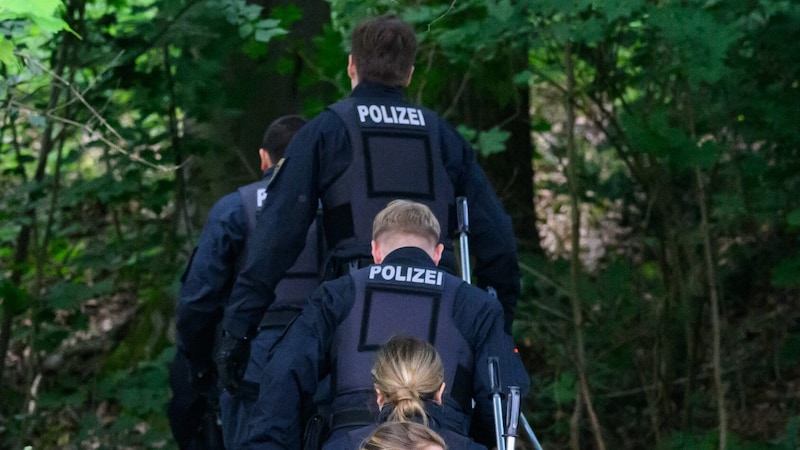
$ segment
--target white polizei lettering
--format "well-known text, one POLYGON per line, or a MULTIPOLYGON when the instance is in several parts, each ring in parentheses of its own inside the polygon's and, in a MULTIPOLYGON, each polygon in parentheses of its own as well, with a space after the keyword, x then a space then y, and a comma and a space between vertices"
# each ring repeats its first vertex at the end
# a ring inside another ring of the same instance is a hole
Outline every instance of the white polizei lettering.
POLYGON ((381 105, 381 109, 383 121, 385 123, 395 123, 387 113, 386 108, 384 105, 381 105))
POLYGON ((427 284, 436 284, 437 272, 430 269, 426 271, 425 282, 427 284))
POLYGON ((403 276, 403 274, 402 267, 398 266, 396 271, 395 280, 398 281, 408 281, 408 278, 403 276))
POLYGON ((261 208, 263 204, 267 197, 267 193, 266 188, 262 188, 258 189, 256 194, 257 200, 257 207, 261 208))
POLYGON ((419 110, 411 108, 408 109, 409 120, 410 124, 415 125, 420 125, 420 123, 418 119, 418 116, 419 110))
POLYGON ((421 109, 411 108, 399 106, 389 106, 387 110, 387 105, 356 105, 359 121, 362 123, 366 122, 368 117, 374 123, 397 124, 421 126, 425 126, 425 121, 423 113, 421 109))
POLYGON ((365 122, 366 117, 369 115, 369 108, 365 105, 357 105, 357 110, 359 117, 359 119, 361 123, 365 122))
POLYGON ((414 268, 414 275, 412 280, 411 281, 418 283, 425 283, 423 276, 425 272, 425 269, 418 268, 414 268))
POLYGON ((398 110, 400 114, 398 119, 398 123, 403 124, 409 124, 409 122, 407 118, 406 119, 407 108, 403 107, 398 107, 398 110))
POLYGON ((379 275, 383 280, 388 281, 406 282, 423 284, 441 286, 443 282, 443 272, 433 269, 429 269, 387 265, 383 266, 374 265, 369 268, 369 279, 374 279, 379 275))
POLYGON ((375 265, 370 267, 369 278, 370 279, 374 279, 377 274, 381 272, 381 266, 380 266, 375 265))
POLYGON ((370 105, 369 110, 370 117, 372 121, 376 123, 380 123, 382 118, 380 108, 376 105, 370 105))

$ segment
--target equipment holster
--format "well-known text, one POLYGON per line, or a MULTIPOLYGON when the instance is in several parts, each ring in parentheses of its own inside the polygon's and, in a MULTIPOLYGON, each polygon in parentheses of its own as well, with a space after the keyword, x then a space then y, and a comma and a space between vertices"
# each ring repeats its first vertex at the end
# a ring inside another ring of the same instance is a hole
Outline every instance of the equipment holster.
POLYGON ((303 437, 303 450, 320 450, 326 439, 329 431, 329 427, 327 418, 319 414, 315 414, 307 421, 303 437))

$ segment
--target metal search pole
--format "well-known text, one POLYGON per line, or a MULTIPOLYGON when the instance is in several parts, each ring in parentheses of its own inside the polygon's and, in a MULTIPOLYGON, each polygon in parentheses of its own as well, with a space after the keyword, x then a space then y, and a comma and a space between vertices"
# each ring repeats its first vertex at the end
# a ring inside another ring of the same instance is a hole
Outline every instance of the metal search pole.
POLYGON ((471 275, 469 255, 469 245, 468 240, 469 226, 468 207, 466 197, 461 196, 456 198, 457 204, 457 213, 458 227, 461 261, 461 274, 464 281, 471 284, 471 275))
POLYGON ((494 421, 495 433, 497 450, 505 450, 505 442, 503 438, 504 431, 503 426, 503 417, 501 397, 502 393, 499 384, 499 361, 497 357, 489 357, 488 366, 490 386, 490 394, 493 403, 494 421))
POLYGON ((518 386, 509 386, 509 392, 507 400, 507 412, 506 421, 507 425, 505 434, 506 440, 506 450, 515 450, 515 447, 517 435, 517 428, 519 423, 520 413, 520 405, 521 399, 520 394, 520 390, 518 386))
POLYGON ((533 430, 527 420, 524 414, 520 413, 520 419, 525 430, 533 444, 535 450, 543 450, 533 430))
MULTIPOLYGON (((471 274, 469 254, 469 245, 468 241, 469 227, 468 205, 466 197, 462 196, 456 198, 457 208, 457 215, 461 262, 461 274, 464 281, 471 284, 471 274)), ((498 395, 496 401, 499 405, 495 407, 495 425, 498 444, 497 450, 504 450, 503 429, 502 405, 500 402, 500 390, 497 386, 498 395), (496 427, 499 419, 499 429, 496 427)), ((518 407, 519 414, 518 418, 534 446, 535 450, 543 450, 534 432, 525 416, 518 407)), ((491 381, 499 383, 499 377, 496 371, 499 370, 497 358, 490 358, 489 364, 491 381), (492 359, 494 359, 495 372, 492 374, 492 359)), ((493 402, 496 400, 493 395, 493 402)))

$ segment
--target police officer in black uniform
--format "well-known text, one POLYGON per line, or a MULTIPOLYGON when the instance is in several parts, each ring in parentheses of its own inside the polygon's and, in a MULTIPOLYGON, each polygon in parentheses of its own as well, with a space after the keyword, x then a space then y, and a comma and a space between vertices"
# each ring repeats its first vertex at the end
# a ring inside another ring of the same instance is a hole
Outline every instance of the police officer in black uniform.
POLYGON ((247 449, 300 449, 302 421, 297 412, 303 408, 303 399, 315 393, 319 380, 330 373, 332 394, 331 440, 349 431, 375 422, 378 413, 371 371, 376 351, 395 334, 411 336, 431 342, 442 357, 445 377, 444 407, 448 409, 442 425, 465 436, 469 431, 475 440, 489 447, 495 442, 488 365, 489 357, 498 357, 503 385, 520 385, 523 395, 528 394, 529 380, 508 334, 503 331, 502 306, 486 292, 437 267, 443 251, 438 221, 426 205, 406 200, 394 200, 375 217, 371 251, 375 264, 321 285, 312 295, 304 310, 275 347, 262 374, 259 398, 249 422, 247 449))
MULTIPOLYGON (((212 208, 186 271, 183 276, 177 309, 177 330, 178 352, 171 368, 170 381, 173 393, 168 413, 174 437, 182 449, 200 449, 219 448, 216 411, 220 394, 217 388, 213 360, 215 339, 224 307, 228 301, 232 284, 245 258, 248 238, 255 226, 256 218, 266 196, 266 185, 273 172, 273 162, 280 161, 288 144, 296 132, 307 122, 300 116, 284 116, 271 123, 265 133, 259 153, 264 180, 244 186, 220 199, 212 208)), ((308 244, 277 289, 277 299, 261 322, 263 331, 259 333, 254 345, 259 348, 269 348, 288 322, 298 314, 307 297, 319 285, 323 247, 323 234, 315 223, 306 235, 308 244)), ((236 431, 237 417, 243 414, 244 408, 255 401, 255 391, 250 399, 245 395, 236 399, 224 393, 221 399, 224 441, 231 449, 236 431)), ((258 380, 266 351, 254 353, 244 380, 258 380)))
POLYGON ((510 222, 475 158, 472 148, 453 128, 429 110, 403 100, 403 90, 411 80, 417 44, 412 27, 391 14, 364 21, 353 31, 352 48, 347 70, 354 88, 349 98, 330 106, 300 131, 287 150, 285 162, 271 182, 264 220, 260 220, 252 241, 252 251, 233 288, 231 302, 225 311, 223 344, 219 352, 220 376, 227 387, 236 389, 236 369, 247 360, 250 339, 265 308, 272 303, 273 288, 302 246, 304 231, 313 218, 318 199, 322 200, 327 241, 332 252, 330 272, 338 276, 369 263, 370 226, 372 217, 392 199, 408 198, 428 205, 442 224, 441 242, 446 246, 441 266, 455 273, 455 258, 451 248, 455 230, 455 198, 466 195, 469 203, 471 228, 470 247, 475 258, 474 268, 478 287, 495 289, 504 311, 504 327, 509 333, 519 290, 519 273, 515 240, 510 222))

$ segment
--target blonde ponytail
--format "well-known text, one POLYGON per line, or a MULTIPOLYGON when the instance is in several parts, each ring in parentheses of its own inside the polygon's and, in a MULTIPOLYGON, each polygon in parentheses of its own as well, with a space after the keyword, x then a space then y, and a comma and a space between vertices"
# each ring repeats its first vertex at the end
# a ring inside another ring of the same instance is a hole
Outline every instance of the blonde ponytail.
POLYGON ((424 400, 432 399, 444 381, 443 365, 440 357, 433 346, 427 342, 416 338, 404 336, 395 336, 378 351, 372 371, 375 386, 384 396, 386 403, 391 403, 394 407, 388 418, 392 421, 405 422, 420 417, 426 426, 428 421, 424 406, 424 400))

